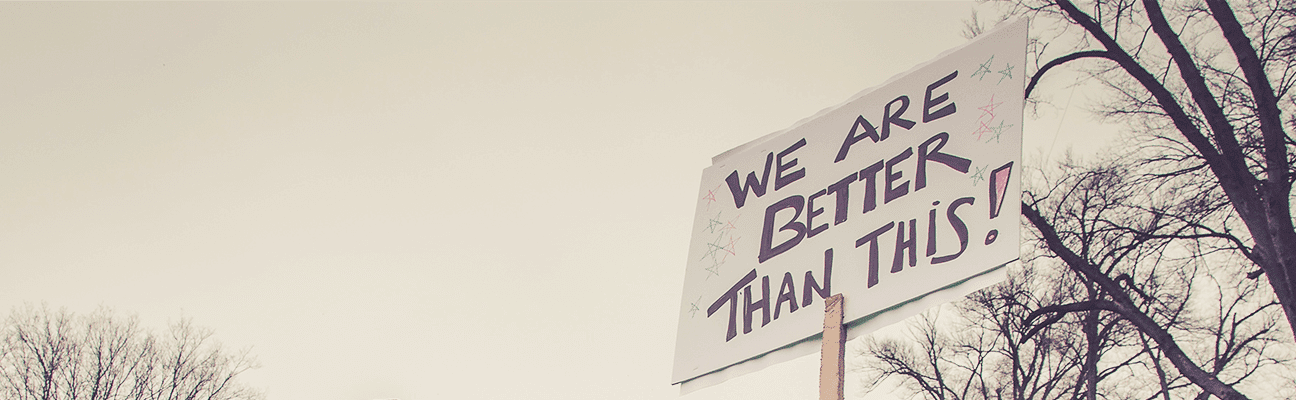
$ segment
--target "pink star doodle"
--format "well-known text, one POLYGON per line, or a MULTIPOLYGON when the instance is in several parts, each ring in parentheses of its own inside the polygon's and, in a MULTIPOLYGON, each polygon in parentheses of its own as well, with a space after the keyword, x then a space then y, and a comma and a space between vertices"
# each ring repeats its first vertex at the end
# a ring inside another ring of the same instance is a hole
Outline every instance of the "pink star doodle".
POLYGON ((996 118, 995 109, 1004 103, 1002 101, 996 102, 995 103, 994 93, 986 105, 978 108, 978 110, 984 111, 982 115, 978 117, 979 127, 971 133, 976 136, 977 140, 981 140, 984 135, 993 131, 993 129, 990 125, 996 118), (984 118, 988 116, 988 119, 984 118))
POLYGON ((978 142, 985 134, 990 132, 994 128, 989 127, 987 123, 988 122, 978 121, 980 126, 976 130, 972 132, 972 135, 975 135, 978 142))
MULTIPOLYGON (((736 256, 736 252, 735 250, 737 241, 741 239, 741 237, 730 236, 728 243, 724 245, 722 249, 732 255, 736 256)), ((728 255, 724 255, 724 259, 727 259, 728 255)))
POLYGON ((730 230, 735 230, 737 229, 734 223, 735 221, 741 217, 741 213, 740 215, 729 220, 725 222, 723 227, 720 229, 721 231, 730 230))
POLYGON ((713 189, 707 190, 707 194, 701 198, 707 201, 707 209, 709 210, 710 205, 718 201, 716 198, 716 193, 723 185, 718 185, 713 189))
POLYGON ((990 121, 993 121, 995 117, 995 109, 1003 103, 1002 101, 998 102, 995 102, 994 94, 993 93, 987 105, 977 108, 983 112, 983 116, 988 115, 991 117, 990 121))

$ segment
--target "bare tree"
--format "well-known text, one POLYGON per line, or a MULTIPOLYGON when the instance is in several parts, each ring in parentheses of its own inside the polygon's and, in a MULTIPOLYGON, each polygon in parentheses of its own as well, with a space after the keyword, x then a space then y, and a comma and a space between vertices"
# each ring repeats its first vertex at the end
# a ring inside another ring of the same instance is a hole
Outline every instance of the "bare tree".
POLYGON ((160 336, 143 332, 136 317, 118 318, 109 310, 101 309, 87 316, 77 316, 63 309, 55 311, 44 307, 29 306, 14 311, 4 323, 0 336, 0 397, 11 399, 68 400, 234 400, 263 398, 261 393, 237 382, 237 376, 258 365, 246 350, 235 353, 228 352, 212 339, 212 330, 194 327, 188 319, 171 324, 168 331, 160 336))
POLYGON ((1224 399, 1246 398, 1235 386, 1263 365, 1282 364, 1282 360, 1265 355, 1265 347, 1280 342, 1275 335, 1283 331, 1275 321, 1278 303, 1264 293, 1230 288, 1247 286, 1249 277, 1234 272, 1243 261, 1233 252, 1224 251, 1237 239, 1202 233, 1201 228, 1230 217, 1224 202, 1196 196, 1192 188, 1200 183, 1183 175, 1168 178, 1119 165, 1146 166, 1140 159, 1128 164, 1118 160, 1107 160, 1101 168, 1067 172, 1065 180, 1075 181, 1053 186, 1057 191, 1033 197, 1023 205, 1023 213, 1035 228, 1038 242, 1054 257, 1097 292, 1090 299, 1045 306, 1032 311, 1026 322, 1043 327, 1071 313, 1108 312, 1137 329, 1162 387, 1159 392, 1166 398, 1175 387, 1166 363, 1171 364, 1178 375, 1207 394, 1224 399), (1218 300, 1210 312, 1199 309, 1208 306, 1192 299, 1208 295, 1218 300), (1213 354, 1188 345, 1205 342, 1219 344, 1213 354), (1154 183, 1162 185, 1163 190, 1150 190, 1154 183), (1229 285, 1218 284, 1223 276, 1229 285))
POLYGON ((1066 289, 1066 276, 1043 276, 1027 268, 1010 277, 1008 281, 972 295, 948 312, 928 312, 912 324, 907 338, 889 338, 871 339, 865 345, 861 368, 871 379, 868 386, 875 386, 890 378, 897 378, 913 393, 932 400, 1026 399, 1033 400, 1071 399, 1085 362, 1083 348, 1084 338, 1079 329, 1066 329, 1068 321, 1033 332, 1025 320, 1030 310, 1070 297, 1071 292, 1066 289))
MULTIPOLYGON (((1058 182, 1030 195, 1021 207, 1043 249, 1079 277, 1089 298, 1038 307, 1024 319, 1030 326, 1046 326, 1081 315, 1091 319, 1110 313, 1137 330, 1162 385, 1161 395, 1169 399, 1175 373, 1208 396, 1230 399, 1247 399, 1235 386, 1267 362, 1260 354, 1279 329, 1268 321, 1269 310, 1281 308, 1288 328, 1296 328, 1296 231, 1292 220, 1293 141, 1282 113, 1296 108, 1290 89, 1296 84, 1295 33, 1296 15, 1291 0, 1191 0, 1164 4, 1156 0, 1075 1, 1071 0, 1018 0, 1003 2, 1010 14, 1032 18, 1035 36, 1031 53, 1037 67, 1027 87, 1027 97, 1048 72, 1063 65, 1076 66, 1112 93, 1099 108, 1101 115, 1126 123, 1134 135, 1116 160, 1066 176, 1077 184, 1058 182), (1215 323, 1202 322, 1191 300, 1200 295, 1202 270, 1213 280, 1219 302, 1215 323), (1213 334, 1213 349, 1193 348, 1192 334, 1213 334), (1246 279, 1266 281, 1274 297, 1248 289, 1246 279), (1177 274, 1192 278, 1187 281, 1165 279, 1177 274), (1228 365, 1244 366, 1230 373, 1228 365), (1249 331, 1240 326, 1260 326, 1249 331)), ((1098 369, 1085 366, 1086 384, 1093 389, 1098 369)), ((1094 338, 1092 326, 1085 326, 1086 338, 1094 338)))
POLYGON ((1226 204, 1229 217, 1212 219, 1176 235, 1189 240, 1209 236, 1228 240, 1226 248, 1245 256, 1253 267, 1246 269, 1254 277, 1265 276, 1292 328, 1296 326, 1296 235, 1290 202, 1293 178, 1292 138, 1286 124, 1296 124, 1296 119, 1283 120, 1284 109, 1290 117, 1294 102, 1290 90, 1296 82, 1296 60, 1292 56, 1296 17, 1291 0, 1189 1, 1163 4, 1157 0, 1123 0, 1082 3, 1069 0, 1022 0, 1007 3, 1010 13, 1032 18, 1042 38, 1032 49, 1038 67, 1028 86, 1028 94, 1051 69, 1086 59, 1087 73, 1110 89, 1113 95, 1099 110, 1106 116, 1128 122, 1142 138, 1137 145, 1146 177, 1149 189, 1166 189, 1164 181, 1184 177, 1200 178, 1199 185, 1174 188, 1193 191, 1197 197, 1226 204))
POLYGON ((1245 398, 1234 387, 1274 372, 1289 371, 1289 362, 1277 348, 1285 345, 1281 311, 1269 293, 1258 291, 1259 282, 1232 272, 1240 261, 1235 253, 1219 250, 1219 238, 1181 239, 1182 233, 1221 215, 1221 205, 1182 198, 1191 192, 1146 190, 1146 178, 1124 167, 1125 160, 1109 159, 1094 167, 1064 165, 1060 178, 1031 193, 1024 214, 1035 226, 1034 252, 1008 282, 969 296, 944 323, 920 322, 910 343, 894 340, 874 340, 864 350, 864 368, 876 383, 895 377, 913 392, 933 400, 958 399, 1069 400, 1107 398, 1156 400, 1220 397, 1245 398))

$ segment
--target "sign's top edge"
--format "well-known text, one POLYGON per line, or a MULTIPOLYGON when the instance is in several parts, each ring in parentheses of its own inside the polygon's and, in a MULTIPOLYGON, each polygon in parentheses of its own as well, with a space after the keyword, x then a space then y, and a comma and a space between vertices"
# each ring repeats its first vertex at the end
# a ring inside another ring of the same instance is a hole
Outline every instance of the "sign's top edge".
POLYGON ((823 109, 809 117, 803 118, 787 128, 767 134, 755 139, 730 149, 712 157, 712 165, 720 165, 728 158, 767 141, 816 119, 848 104, 878 89, 886 86, 901 78, 921 69, 950 54, 979 42, 999 31, 1009 29, 1020 23, 1026 23, 1026 19, 1014 17, 1005 21, 969 40, 957 46, 947 49, 925 61, 915 65, 904 71, 895 74, 882 83, 868 87, 860 91, 837 104, 823 109))

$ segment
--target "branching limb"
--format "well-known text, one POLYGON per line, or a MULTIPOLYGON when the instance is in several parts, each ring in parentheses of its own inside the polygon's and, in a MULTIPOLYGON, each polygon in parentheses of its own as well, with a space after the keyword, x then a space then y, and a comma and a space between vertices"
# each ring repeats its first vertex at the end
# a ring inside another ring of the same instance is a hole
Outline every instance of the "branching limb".
POLYGON ((1107 51, 1092 50, 1094 51, 1083 51, 1070 54, 1051 60, 1040 68, 1031 78, 1026 88, 1024 96, 1028 98, 1039 81, 1048 70, 1066 63, 1072 61, 1084 58, 1104 58, 1111 59, 1107 51))
POLYGON ((1101 309, 1117 313, 1158 344, 1168 358, 1184 376, 1198 386, 1223 400, 1245 400, 1246 396, 1205 371, 1188 357, 1169 333, 1155 321, 1136 307, 1131 299, 1114 280, 1101 273, 1097 267, 1087 262, 1064 244, 1054 227, 1042 217, 1038 211, 1023 202, 1022 212, 1036 229, 1050 251, 1055 254, 1071 268, 1099 286, 1111 296, 1113 300, 1095 300, 1058 308, 1054 312, 1071 312, 1083 309, 1101 309))

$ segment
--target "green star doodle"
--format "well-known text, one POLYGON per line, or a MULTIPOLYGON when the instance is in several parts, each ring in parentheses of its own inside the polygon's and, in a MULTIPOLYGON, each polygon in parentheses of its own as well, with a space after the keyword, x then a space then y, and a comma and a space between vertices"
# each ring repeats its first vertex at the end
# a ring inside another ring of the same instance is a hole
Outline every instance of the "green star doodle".
POLYGON ((710 257, 714 260, 717 258, 718 251, 725 250, 725 246, 721 245, 720 244, 724 237, 723 233, 722 235, 717 236, 713 242, 707 244, 708 250, 700 260, 710 257))
POLYGON ((1012 78, 1012 72, 1014 65, 1010 63, 1006 64, 1004 69, 997 72, 1001 75, 1001 79, 996 83, 1002 83, 1003 79, 1012 78))
POLYGON ((988 73, 992 72, 990 68, 994 58, 993 54, 986 62, 981 64, 977 69, 977 70, 972 73, 971 77, 979 79, 977 80, 982 80, 988 73), (977 76, 980 75, 980 77, 977 76))
POLYGON ((1008 124, 1005 126, 1006 121, 1000 120, 998 126, 989 128, 993 133, 989 140, 988 138, 986 142, 987 144, 992 140, 996 143, 1000 143, 1000 136, 1009 128, 1010 128, 1016 125, 1012 124, 1008 124))
POLYGON ((725 237, 724 232, 719 235, 717 235, 714 241, 708 244, 708 250, 702 259, 710 256, 713 260, 720 259, 722 263, 729 255, 736 255, 735 249, 737 241, 741 239, 741 237, 735 237, 731 235, 729 237, 728 243, 722 245, 720 244, 725 237), (721 254, 722 251, 728 254, 721 254))
POLYGON ((724 261, 717 259, 713 259, 713 263, 711 267, 703 268, 710 274, 705 278, 710 279, 711 275, 718 276, 720 275, 719 268, 723 265, 724 261))
POLYGON ((722 230, 726 223, 725 221, 719 220, 720 213, 716 213, 718 214, 713 218, 709 219, 708 225, 705 229, 710 233, 715 233, 717 227, 720 227, 722 230))
POLYGON ((700 309, 697 305, 697 301, 698 303, 701 299, 701 296, 699 296, 698 299, 693 302, 690 303, 690 307, 688 311, 690 315, 690 319, 691 318, 695 317, 696 313, 700 311, 700 309))
POLYGON ((986 169, 989 166, 984 166, 980 167, 977 167, 974 173, 971 178, 972 180, 972 185, 975 186, 980 182, 985 180, 984 174, 986 169))

